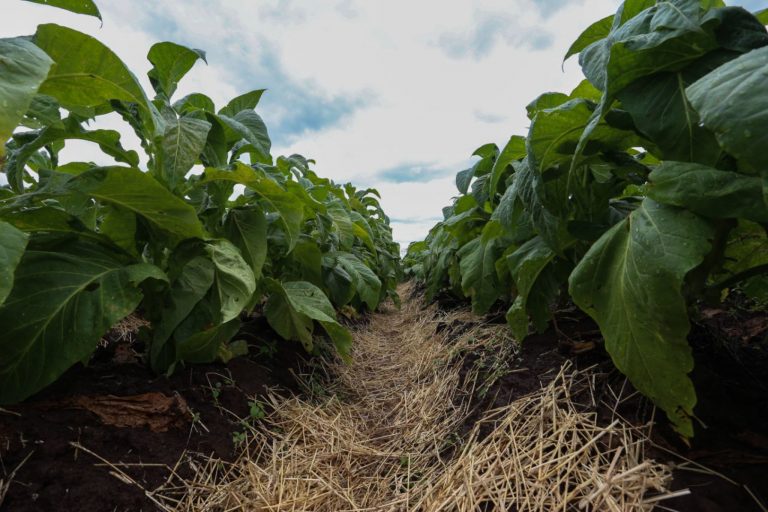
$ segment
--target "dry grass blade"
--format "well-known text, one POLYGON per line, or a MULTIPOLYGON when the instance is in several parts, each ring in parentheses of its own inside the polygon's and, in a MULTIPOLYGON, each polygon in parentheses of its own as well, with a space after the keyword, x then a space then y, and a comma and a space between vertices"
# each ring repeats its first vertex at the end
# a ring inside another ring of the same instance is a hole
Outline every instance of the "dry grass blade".
POLYGON ((417 509, 435 511, 458 511, 482 509, 547 511, 560 510, 610 510, 615 511, 650 510, 655 502, 671 496, 663 495, 671 475, 668 467, 643 459, 643 448, 646 438, 644 433, 617 420, 606 426, 599 426, 593 413, 580 412, 570 400, 575 387, 587 385, 587 376, 573 375, 567 366, 558 376, 543 390, 490 413, 486 421, 492 422, 494 428, 487 437, 479 438, 480 425, 476 426, 462 453, 435 481, 425 481, 417 509), (649 492, 657 495, 648 500, 649 492))
POLYGON ((27 454, 21 462, 13 469, 9 475, 7 475, 7 479, 0 479, 0 507, 3 502, 11 484, 20 468, 25 464, 34 453, 33 449, 29 454, 27 454))
POLYGON ((187 462, 195 475, 193 479, 177 480, 153 494, 169 508, 188 511, 286 511, 521 510, 651 510, 653 503, 649 490, 662 500, 669 477, 669 468, 643 459, 644 434, 618 420, 606 427, 599 427, 593 415, 579 412, 569 399, 575 388, 586 385, 590 377, 565 370, 544 390, 488 413, 464 442, 455 435, 468 413, 468 398, 478 387, 476 375, 461 377, 461 360, 455 355, 501 338, 504 327, 479 324, 464 311, 445 314, 410 300, 398 312, 390 308, 372 317, 370 324, 356 330, 352 364, 328 363, 319 393, 311 393, 319 387, 307 381, 306 396, 269 396, 272 412, 261 427, 250 432, 246 450, 236 464, 190 457, 187 462), (489 436, 480 437, 481 425, 492 425, 489 436), (436 318, 447 328, 436 335, 436 318), (451 332, 451 325, 461 325, 464 332, 451 332))

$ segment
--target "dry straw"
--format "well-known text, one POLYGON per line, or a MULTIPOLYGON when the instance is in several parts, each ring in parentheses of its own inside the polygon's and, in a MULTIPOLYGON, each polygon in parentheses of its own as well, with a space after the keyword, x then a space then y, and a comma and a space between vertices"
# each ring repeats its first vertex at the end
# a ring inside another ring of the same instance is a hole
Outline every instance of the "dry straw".
POLYGON ((406 301, 401 310, 388 309, 372 317, 370 324, 356 330, 354 360, 350 365, 328 362, 326 376, 305 375, 306 396, 283 397, 276 393, 269 397, 273 411, 262 425, 252 430, 245 451, 235 464, 191 456, 184 461, 194 472, 192 480, 176 478, 151 495, 167 510, 200 511, 344 511, 597 510, 618 511, 649 510, 664 497, 671 471, 665 466, 643 457, 647 435, 617 419, 608 426, 598 426, 594 414, 579 411, 571 399, 575 389, 589 386, 589 376, 565 369, 541 391, 486 414, 464 440, 456 435, 468 412, 468 398, 478 384, 477 374, 461 375, 462 360, 455 355, 500 338, 503 327, 474 323, 460 334, 449 327, 436 334, 436 324, 466 326, 467 312, 443 313, 414 301, 406 301))

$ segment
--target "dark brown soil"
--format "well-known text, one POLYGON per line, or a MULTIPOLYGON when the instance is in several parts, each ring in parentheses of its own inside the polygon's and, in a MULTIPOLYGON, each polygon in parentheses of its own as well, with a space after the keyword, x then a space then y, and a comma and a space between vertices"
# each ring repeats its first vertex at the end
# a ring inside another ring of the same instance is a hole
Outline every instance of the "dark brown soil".
MULTIPOLYGON (((690 446, 686 446, 668 424, 663 414, 657 410, 652 440, 659 447, 651 447, 649 455, 655 459, 676 464, 684 462, 679 455, 720 473, 738 485, 716 476, 680 469, 674 469, 672 490, 690 488, 691 495, 666 501, 662 504, 672 510, 696 512, 762 512, 757 500, 768 505, 768 359, 768 313, 735 309, 703 311, 702 319, 693 326, 690 337, 695 359, 695 371, 691 374, 700 400, 695 410, 700 422, 690 446), (751 497, 745 486, 756 496, 751 497)), ((546 333, 530 335, 507 363, 508 373, 495 381, 484 394, 473 397, 472 412, 464 425, 462 434, 469 432, 485 410, 506 405, 518 398, 535 391, 555 377, 564 363, 570 359, 577 369, 597 365, 605 373, 604 382, 597 387, 598 397, 601 389, 623 389, 622 396, 632 397, 622 403, 617 412, 632 423, 645 424, 652 416, 653 408, 649 402, 634 391, 631 385, 613 368, 592 320, 574 308, 557 314, 557 330, 550 328, 546 333)), ((614 412, 605 405, 616 401, 608 398, 596 411, 599 417, 608 424, 614 412)), ((484 354, 468 354, 464 364, 466 370, 482 361, 484 354)), ((458 327, 438 325, 438 329, 458 327)))
MULTIPOLYGON (((149 511, 157 509, 137 486, 120 482, 89 451, 114 464, 149 491, 161 485, 185 450, 232 460, 239 452, 235 437, 243 428, 241 417, 250 422, 251 403, 274 386, 298 392, 294 375, 304 363, 304 351, 299 345, 276 339, 262 319, 255 319, 241 333, 251 346, 251 354, 223 364, 197 365, 180 369, 172 378, 154 376, 136 357, 130 344, 114 343, 99 351, 89 366, 76 365, 52 386, 22 404, 0 410, 0 489, 21 463, 0 506, 1 512, 34 511, 149 511), (272 356, 264 354, 264 347, 274 347, 272 356)), ((650 457, 669 462, 683 462, 670 451, 717 471, 738 484, 715 476, 676 468, 672 489, 691 489, 692 495, 664 502, 665 507, 681 511, 761 511, 756 499, 768 504, 768 326, 768 314, 734 307, 725 310, 704 308, 690 335, 697 365, 692 375, 699 397, 696 413, 701 422, 689 447, 670 428, 662 414, 657 414, 650 457)), ((505 361, 506 369, 499 376, 498 367, 485 367, 493 358, 486 354, 467 354, 465 370, 480 364, 481 376, 497 379, 472 398, 473 409, 461 432, 468 432, 486 409, 501 406, 534 391, 553 378, 568 359, 579 369, 598 365, 606 376, 596 391, 624 388, 621 396, 633 396, 633 390, 612 367, 593 321, 572 307, 557 314, 557 329, 532 335, 505 361)), ((637 394, 622 403, 617 412, 628 420, 640 424, 650 420, 653 407, 637 394)), ((613 412, 604 405, 597 408, 598 416, 608 422, 613 412)), ((459 330, 470 326, 438 324, 438 329, 459 330)), ((503 324, 502 311, 489 318, 503 324)))
POLYGON ((118 466, 123 471, 150 492, 161 485, 169 475, 168 467, 173 467, 185 451, 211 454, 230 461, 238 454, 235 436, 244 429, 239 418, 252 420, 250 402, 276 386, 288 390, 296 390, 295 374, 304 360, 305 352, 300 345, 275 338, 264 321, 257 319, 245 325, 242 334, 252 346, 249 356, 236 358, 225 364, 195 365, 180 369, 170 378, 154 376, 135 356, 129 344, 118 343, 99 350, 89 366, 76 365, 53 385, 22 404, 0 410, 0 489, 13 470, 26 459, 14 477, 0 508, 3 512, 52 511, 149 511, 158 509, 137 486, 123 483, 109 473, 97 458, 71 444, 76 443, 113 464, 139 463, 159 466, 118 466), (263 355, 263 346, 275 348, 271 356, 263 355), (136 426, 115 426, 126 423, 136 426))

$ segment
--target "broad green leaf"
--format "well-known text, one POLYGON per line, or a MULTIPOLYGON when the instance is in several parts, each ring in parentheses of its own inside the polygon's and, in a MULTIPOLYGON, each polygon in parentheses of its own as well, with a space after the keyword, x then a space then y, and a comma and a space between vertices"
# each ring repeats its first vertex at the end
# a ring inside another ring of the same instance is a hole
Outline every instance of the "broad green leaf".
POLYGON ((154 126, 147 97, 136 78, 125 65, 109 48, 90 36, 69 28, 53 24, 39 25, 33 41, 52 58, 54 63, 46 79, 40 87, 39 92, 56 98, 63 107, 69 109, 98 107, 113 99, 133 103, 145 112, 145 121, 154 132, 154 126))
POLYGON ((723 148, 753 170, 761 170, 768 177, 768 153, 765 149, 768 145, 768 97, 765 93, 765 85, 768 81, 768 46, 745 54, 723 65, 697 81, 687 89, 687 95, 692 105, 698 112, 704 125, 715 133, 719 142, 723 148))
MULTIPOLYGON (((730 232, 723 260, 724 262, 723 275, 717 277, 717 281, 721 281, 759 266, 768 264, 768 235, 763 225, 740 219, 737 226, 730 232)), ((740 282, 742 286, 748 283, 740 282)), ((761 277, 765 278, 765 272, 761 277)))
POLYGON ((533 168, 525 158, 516 168, 515 180, 510 195, 519 199, 524 209, 525 215, 530 219, 530 223, 538 234, 542 237, 553 250, 560 252, 572 241, 572 237, 568 234, 565 219, 549 210, 545 204, 543 175, 533 168))
POLYGON ((728 171, 723 171, 699 164, 681 162, 665 161, 649 175, 650 184, 647 189, 647 196, 660 203, 683 207, 705 217, 714 218, 741 218, 764 223, 768 222, 768 205, 762 201, 762 182, 761 178, 728 171))
POLYGON ((215 109, 215 106, 212 100, 206 95, 199 93, 192 93, 173 103, 173 108, 181 115, 197 110, 201 110, 207 112, 214 113, 215 109))
POLYGON ((183 181, 186 174, 198 160, 205 146, 211 125, 209 122, 184 116, 175 119, 168 123, 160 145, 163 151, 162 166, 163 178, 173 190, 183 181))
POLYGON ((136 236, 137 224, 136 213, 120 206, 112 205, 107 205, 103 214, 101 222, 99 226, 99 232, 113 241, 118 246, 134 256, 139 256, 136 244, 136 236))
POLYGON ((768 25, 768 8, 766 8, 753 13, 756 18, 764 25, 768 25))
POLYGON ((323 286, 322 265, 323 254, 320 248, 315 240, 308 237, 302 237, 297 243, 290 256, 299 265, 299 276, 301 280, 308 281, 317 286, 323 286))
POLYGON ((171 193, 151 176, 135 168, 113 167, 104 167, 90 170, 71 179, 67 184, 67 190, 85 194, 99 200, 134 212, 161 229, 182 238, 205 238, 205 233, 194 209, 184 201, 171 193))
POLYGON ((224 323, 239 317, 240 313, 247 307, 256 289, 256 283, 253 271, 243 258, 236 246, 226 239, 209 241, 205 245, 205 249, 214 265, 215 273, 214 287, 217 297, 217 304, 218 310, 215 314, 215 320, 219 323, 224 323))
POLYGON ((489 193, 492 203, 496 203, 495 198, 501 180, 510 165, 515 161, 520 160, 526 156, 527 152, 525 138, 517 135, 512 135, 509 140, 495 161, 491 173, 491 180, 489 186, 489 193))
POLYGON ((0 106, 0 159, 5 155, 5 142, 9 139, 27 111, 40 86, 44 81, 53 62, 44 52, 25 38, 14 38, 10 39, 0 39, 0 106))
POLYGON ((556 92, 548 92, 540 95, 534 100, 526 106, 528 119, 533 119, 538 111, 542 110, 555 108, 572 99, 567 94, 556 92))
POLYGON ((571 99, 581 98, 590 100, 596 102, 596 103, 600 101, 603 94, 597 89, 586 79, 584 79, 571 91, 570 96, 571 99))
POLYGON ((731 6, 721 9, 715 9, 706 16, 719 20, 720 26, 717 30, 718 42, 722 48, 740 53, 744 53, 768 45, 768 33, 764 24, 759 21, 755 16, 742 7, 731 6))
POLYGON ((43 233, 76 234, 80 238, 90 240, 107 246, 111 243, 109 239, 89 229, 82 220, 62 209, 49 206, 42 207, 24 207, 17 209, 13 208, 0 212, 0 218, 25 233, 43 233))
MULTIPOLYGON (((582 99, 573 99, 554 108, 538 111, 530 127, 527 143, 529 164, 539 172, 542 173, 557 165, 571 163, 582 135, 592 120, 595 107, 592 102, 582 99)), ((620 151, 630 147, 640 146, 641 142, 633 131, 616 129, 605 121, 600 121, 593 127, 589 141, 584 149, 584 154, 589 155, 599 151, 620 151)))
POLYGON ((355 236, 354 226, 347 210, 340 201, 335 201, 327 206, 327 213, 331 220, 333 225, 333 229, 339 238, 340 246, 344 249, 351 249, 354 242, 354 234, 355 236))
POLYGON ((151 349, 151 362, 157 372, 172 371, 177 362, 212 362, 217 358, 223 346, 238 331, 240 314, 250 303, 255 291, 256 285, 253 273, 235 246, 226 240, 214 240, 206 242, 188 242, 178 247, 173 256, 171 263, 173 282, 162 301, 159 318, 153 322, 155 326, 151 349))
POLYGON ((605 339, 606 347, 618 369, 624 373, 639 390, 665 411, 679 432, 689 438, 694 433, 691 420, 696 399, 693 386, 687 375, 693 367, 693 360, 687 338, 689 327, 686 303, 681 291, 686 274, 698 265, 709 251, 713 229, 710 224, 694 214, 678 208, 662 205, 647 199, 627 219, 608 230, 590 249, 571 275, 569 282, 571 295, 575 303, 596 320, 605 339))
MULTIPOLYGON (((614 26, 608 36, 584 48, 579 55, 579 61, 586 77, 610 98, 637 79, 657 72, 679 70, 687 64, 717 47, 717 42, 713 30, 720 22, 714 17, 705 22, 702 18, 698 2, 659 2, 646 9, 648 2, 641 2, 637 7, 642 9, 618 27, 614 19, 614 26)), ((625 2, 622 18, 630 13, 625 2)))
MULTIPOLYGON (((614 19, 612 29, 617 29, 625 23, 647 9, 653 7, 657 2, 657 0, 625 0, 618 9, 614 19)), ((688 4, 689 5, 697 0, 678 0, 678 3, 682 5, 688 4)))
POLYGON ((263 89, 258 90, 254 90, 233 98, 226 106, 219 110, 218 114, 233 117, 237 114, 245 110, 254 110, 258 104, 262 95, 267 90, 263 89))
POLYGON ((456 174, 455 181, 457 188, 461 194, 466 194, 468 190, 470 182, 474 176, 474 172, 475 168, 472 167, 459 172, 456 174))
POLYGON ((365 246, 375 255, 378 251, 374 239, 374 234, 368 221, 360 214, 353 210, 348 213, 353 222, 353 233, 356 238, 362 241, 365 246))
POLYGON ((355 280, 346 270, 337 264, 337 259, 329 255, 324 255, 321 260, 322 264, 322 276, 324 289, 328 291, 328 296, 332 303, 339 307, 349 304, 354 298, 357 292, 355 285, 355 280))
POLYGON ((307 350, 311 352, 313 345, 312 333, 313 329, 313 320, 318 321, 329 335, 341 357, 348 361, 351 348, 352 340, 351 334, 336 321, 336 316, 332 306, 321 290, 310 283, 299 281, 281 283, 270 278, 267 285, 270 291, 270 296, 266 304, 264 312, 269 323, 283 338, 302 342, 307 350))
MULTIPOLYGON (((510 274, 515 283, 517 294, 513 303, 507 312, 506 319, 513 335, 520 341, 524 340, 529 333, 529 307, 528 302, 529 296, 536 285, 539 277, 551 263, 556 255, 541 237, 537 236, 525 243, 507 258, 510 274)), ((530 311, 532 317, 547 319, 550 315, 545 303, 545 311, 530 311)))
POLYGON ((472 154, 472 156, 478 156, 483 159, 493 158, 498 155, 498 148, 495 143, 489 143, 481 146, 475 150, 472 154))
POLYGON ((193 66, 198 59, 206 60, 204 50, 192 49, 170 42, 162 42, 153 44, 147 56, 148 60, 153 64, 153 68, 147 74, 156 92, 165 94, 169 100, 176 90, 179 82, 193 66))
POLYGON ((501 198, 490 219, 499 222, 504 230, 506 236, 510 237, 511 243, 516 244, 522 243, 533 237, 535 233, 532 224, 530 215, 528 215, 518 197, 519 189, 513 185, 507 188, 504 194, 501 198))
POLYGON ((718 144, 713 132, 701 126, 698 112, 691 106, 686 95, 686 87, 702 76, 732 57, 730 53, 716 53, 703 58, 680 71, 659 73, 636 80, 617 94, 623 108, 629 112, 638 129, 654 142, 660 148, 663 159, 698 162, 709 165, 715 165, 723 154, 718 144))
POLYGON ((139 165, 139 156, 134 150, 126 150, 121 144, 119 132, 112 130, 85 130, 77 123, 70 119, 65 121, 63 129, 53 126, 45 128, 39 132, 37 136, 25 144, 9 153, 8 160, 4 169, 8 176, 9 183, 18 191, 22 190, 24 174, 24 168, 37 152, 46 146, 53 144, 60 144, 67 140, 81 140, 97 144, 104 153, 114 158, 117 162, 122 162, 134 167, 139 165))
POLYGON ((48 95, 36 94, 32 100, 21 124, 30 128, 40 129, 49 126, 62 129, 65 127, 62 121, 60 107, 57 101, 48 95))
POLYGON ((159 320, 154 322, 153 336, 150 348, 150 362, 154 370, 160 372, 165 372, 178 360, 174 343, 168 343, 173 333, 183 320, 188 317, 194 308, 208 293, 214 282, 214 265, 210 259, 202 256, 197 256, 185 263, 172 283, 163 301, 162 309, 159 313, 159 320))
POLYGON ((201 364, 213 362, 219 358, 222 353, 222 349, 226 348, 228 342, 238 333, 241 323, 238 319, 234 319, 225 323, 216 325, 205 330, 201 331, 177 341, 175 345, 176 349, 176 360, 201 364))
POLYGON ((101 15, 98 8, 92 0, 25 0, 29 2, 55 7, 70 11, 74 13, 92 16, 102 20, 101 15))
POLYGON ((353 254, 341 252, 336 255, 338 264, 352 277, 354 286, 361 299, 367 306, 370 311, 374 311, 378 307, 382 283, 373 271, 355 256, 353 254))
POLYGON ((499 296, 501 291, 495 264, 500 254, 498 240, 503 233, 500 224, 492 221, 485 225, 481 235, 464 245, 457 253, 460 260, 461 278, 461 286, 465 295, 471 297, 473 313, 481 315, 487 313, 499 296))
POLYGON ((15 270, 21 259, 27 244, 28 239, 28 235, 5 222, 0 221, 0 306, 4 302, 14 285, 14 276, 15 270))
POLYGON ((227 140, 232 143, 240 141, 245 141, 250 145, 249 152, 252 156, 252 163, 262 163, 271 164, 271 158, 270 153, 271 143, 266 126, 260 116, 253 111, 248 110, 244 110, 233 116, 219 115, 218 117, 222 122, 225 127, 227 135, 227 140))
POLYGON ((243 184, 261 200, 268 211, 279 213, 278 221, 284 226, 290 251, 293 247, 299 236, 304 218, 304 206, 296 200, 295 196, 286 191, 276 182, 241 163, 235 163, 233 170, 206 168, 202 185, 213 181, 222 180, 243 184))
POLYGON ((143 297, 137 286, 148 277, 161 278, 162 274, 156 267, 146 264, 127 266, 101 246, 69 239, 60 245, 44 249, 28 249, 16 270, 15 286, 0 310, 0 325, 4 326, 0 338, 0 403, 6 404, 20 401, 50 384, 71 366, 89 356, 96 347, 101 337, 111 326, 134 310, 143 297))
POLYGON ((223 228, 225 236, 239 249, 243 257, 252 270, 256 280, 262 276, 262 270, 267 254, 267 222, 263 211, 257 207, 245 209, 233 209, 229 211, 223 228))
POLYGON ((564 62, 571 56, 579 53, 590 45, 608 36, 611 30, 613 24, 614 16, 610 15, 594 23, 584 30, 576 40, 571 45, 563 59, 564 62))

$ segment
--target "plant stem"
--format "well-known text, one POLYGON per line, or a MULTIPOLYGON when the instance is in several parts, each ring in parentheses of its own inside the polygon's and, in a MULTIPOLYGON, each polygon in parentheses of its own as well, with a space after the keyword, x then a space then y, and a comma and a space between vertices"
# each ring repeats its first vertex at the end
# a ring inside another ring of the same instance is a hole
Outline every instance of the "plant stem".
POLYGON ((763 274, 768 274, 768 264, 763 264, 751 268, 736 274, 708 288, 719 291, 729 288, 738 283, 747 279, 763 274))

